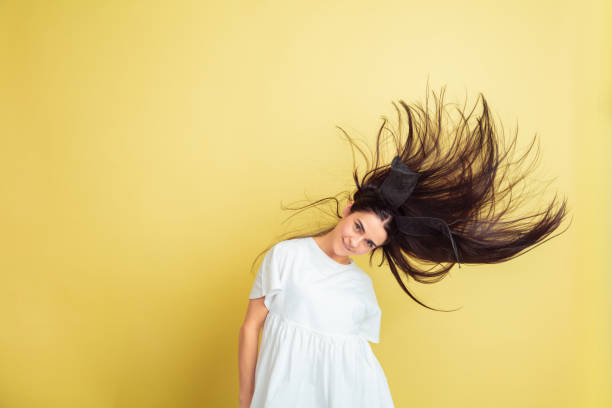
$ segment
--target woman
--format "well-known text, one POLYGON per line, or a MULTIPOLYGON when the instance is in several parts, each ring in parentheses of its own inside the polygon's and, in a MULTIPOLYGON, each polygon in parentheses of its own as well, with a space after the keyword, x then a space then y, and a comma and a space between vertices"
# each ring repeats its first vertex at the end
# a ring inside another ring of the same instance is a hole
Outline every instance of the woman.
MULTIPOLYGON (((356 188, 342 212, 335 226, 315 233, 295 236, 276 243, 266 254, 253 284, 246 316, 240 331, 239 345, 240 407, 262 408, 291 407, 326 408, 386 408, 394 406, 385 375, 367 341, 378 343, 381 314, 371 280, 349 257, 355 255, 380 253, 402 289, 419 304, 433 310, 412 295, 405 285, 398 270, 419 282, 432 283, 443 279, 455 263, 498 263, 511 259, 544 242, 566 217, 566 200, 556 209, 556 196, 542 211, 520 216, 514 212, 527 196, 517 193, 517 185, 525 181, 526 172, 518 169, 533 146, 518 160, 510 161, 517 138, 507 147, 498 135, 482 93, 482 114, 473 122, 471 114, 457 108, 458 118, 454 123, 443 101, 444 87, 436 101, 435 113, 430 113, 428 99, 424 107, 400 102, 407 115, 407 136, 402 143, 402 112, 396 107, 399 119, 396 133, 387 128, 385 119, 379 131, 372 166, 361 149, 348 139, 363 155, 368 168, 360 183, 356 169, 352 172, 356 188), (381 159, 383 135, 392 136, 395 155, 390 164, 381 159), (437 270, 420 268, 413 260, 440 266, 437 270), (257 349, 261 327, 262 331, 261 349, 257 349)), ((329 197, 302 208, 310 207, 337 198, 329 197)))

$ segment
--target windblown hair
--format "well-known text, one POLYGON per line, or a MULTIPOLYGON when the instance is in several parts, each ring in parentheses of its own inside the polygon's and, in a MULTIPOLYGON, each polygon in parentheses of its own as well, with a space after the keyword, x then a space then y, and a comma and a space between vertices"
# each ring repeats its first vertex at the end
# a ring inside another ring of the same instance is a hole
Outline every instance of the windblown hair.
MULTIPOLYGON (((538 157, 525 169, 520 168, 534 146, 535 137, 524 154, 513 161, 517 138, 516 134, 508 146, 496 127, 484 95, 478 94, 483 110, 474 118, 477 102, 471 111, 454 104, 444 104, 444 86, 438 97, 433 91, 434 111, 430 110, 429 89, 424 104, 393 103, 398 115, 397 129, 391 129, 385 116, 376 136, 376 150, 369 160, 366 154, 343 129, 339 128, 350 142, 353 155, 353 177, 356 188, 348 198, 354 200, 351 212, 373 212, 383 221, 393 214, 380 199, 376 190, 389 174, 391 158, 397 155, 412 170, 420 173, 415 189, 402 206, 395 211, 407 216, 441 218, 448 224, 456 244, 461 264, 492 264, 510 260, 559 235, 550 236, 567 216, 567 198, 558 203, 557 195, 541 209, 526 215, 515 215, 516 209, 523 204, 528 195, 517 189, 536 164, 538 157), (360 152, 367 164, 367 168, 361 179, 355 166, 355 149, 360 152), (383 158, 385 135, 391 137, 393 156, 383 158), (455 106, 455 121, 448 106, 455 106), (402 109, 407 118, 403 122, 402 109)), ((394 222, 386 222, 387 241, 370 253, 370 264, 375 253, 382 252, 381 267, 385 260, 400 287, 415 301, 430 310, 445 311, 425 305, 408 290, 401 276, 406 275, 421 283, 435 283, 444 278, 456 262, 448 235, 430 236, 411 236, 400 233, 394 222), (421 267, 422 263, 433 265, 429 270, 421 267)), ((287 209, 304 210, 330 200, 336 202, 336 216, 340 219, 338 195, 321 199, 302 207, 287 209)), ((333 227, 315 233, 295 235, 291 237, 319 236, 331 231, 333 227)))

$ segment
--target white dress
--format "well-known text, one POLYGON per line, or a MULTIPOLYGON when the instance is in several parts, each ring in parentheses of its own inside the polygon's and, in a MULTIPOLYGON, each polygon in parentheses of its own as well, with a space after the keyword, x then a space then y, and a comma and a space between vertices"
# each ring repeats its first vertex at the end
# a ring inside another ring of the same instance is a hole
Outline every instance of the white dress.
POLYGON ((370 277, 353 262, 346 265, 336 262, 321 249, 312 237, 280 241, 266 253, 252 287, 249 298, 253 299, 265 296, 264 302, 269 311, 264 324, 255 372, 255 389, 250 408, 390 408, 394 406, 385 375, 368 342, 379 343, 381 311, 377 301, 370 277))

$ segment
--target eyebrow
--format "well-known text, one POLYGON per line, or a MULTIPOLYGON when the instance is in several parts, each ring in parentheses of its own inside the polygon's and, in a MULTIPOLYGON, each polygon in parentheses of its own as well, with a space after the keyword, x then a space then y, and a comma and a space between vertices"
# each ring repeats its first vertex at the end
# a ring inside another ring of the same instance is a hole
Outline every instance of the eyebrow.
MULTIPOLYGON (((366 231, 360 219, 357 218, 357 222, 358 222, 363 232, 366 233, 366 231)), ((378 247, 379 245, 374 242, 375 241, 369 240, 371 242, 376 246, 374 247, 378 247)))

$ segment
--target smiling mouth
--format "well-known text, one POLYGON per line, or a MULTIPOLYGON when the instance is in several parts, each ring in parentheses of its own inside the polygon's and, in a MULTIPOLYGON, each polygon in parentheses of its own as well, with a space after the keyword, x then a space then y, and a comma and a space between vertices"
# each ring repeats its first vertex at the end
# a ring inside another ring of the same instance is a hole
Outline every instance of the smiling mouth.
POLYGON ((346 245, 344 241, 342 241, 344 246, 347 250, 347 251, 352 252, 352 250, 346 245))

